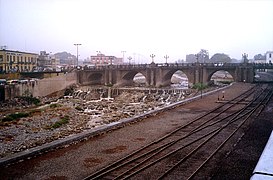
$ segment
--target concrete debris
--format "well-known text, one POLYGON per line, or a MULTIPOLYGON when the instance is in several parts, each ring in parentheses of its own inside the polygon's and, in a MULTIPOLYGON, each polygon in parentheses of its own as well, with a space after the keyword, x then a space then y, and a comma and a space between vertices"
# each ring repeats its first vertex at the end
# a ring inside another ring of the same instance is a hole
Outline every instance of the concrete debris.
MULTIPOLYGON (((48 98, 40 98, 42 106, 30 109, 24 110, 29 112, 30 116, 21 118, 10 122, 4 122, 0 121, 0 157, 2 157, 53 141, 74 134, 90 129, 114 122, 130 117, 145 113, 156 108, 163 107, 169 104, 182 100, 192 93, 188 90, 175 91, 173 90, 151 90, 147 89, 144 91, 139 90, 135 91, 104 89, 91 89, 78 87, 78 88, 59 99, 54 97, 48 98)), ((0 113, 0 117, 1 119, 8 114, 0 113)), ((18 107, 17 111, 21 109, 18 107)), ((12 103, 16 104, 16 101, 12 103)))

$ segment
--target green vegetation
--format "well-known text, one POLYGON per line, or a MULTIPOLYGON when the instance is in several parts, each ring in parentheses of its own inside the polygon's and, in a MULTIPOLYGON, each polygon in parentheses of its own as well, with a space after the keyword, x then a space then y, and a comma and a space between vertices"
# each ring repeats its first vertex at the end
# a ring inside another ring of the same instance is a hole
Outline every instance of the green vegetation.
POLYGON ((27 104, 32 104, 39 105, 40 101, 40 100, 34 97, 28 96, 24 96, 20 97, 21 99, 27 102, 29 103, 27 104))
POLYGON ((55 104, 50 104, 50 106, 48 107, 53 108, 61 107, 61 104, 53 103, 55 104))
POLYGON ((64 96, 67 96, 73 94, 74 90, 75 87, 73 86, 69 86, 71 87, 67 87, 64 92, 64 96))
POLYGON ((1 119, 1 122, 8 122, 12 121, 17 120, 23 117, 27 117, 31 114, 27 113, 21 112, 18 113, 19 112, 11 114, 10 114, 5 117, 1 119))
POLYGON ((51 128, 55 129, 61 127, 63 124, 67 124, 69 121, 69 116, 65 115, 67 116, 62 117, 59 121, 55 122, 50 128, 51 128))
POLYGON ((84 109, 79 106, 76 106, 75 109, 79 111, 84 111, 84 109))
POLYGON ((30 111, 31 114, 40 113, 44 110, 41 109, 34 109, 30 111))
POLYGON ((197 89, 198 91, 203 90, 209 87, 207 86, 209 85, 206 85, 202 83, 197 83, 193 85, 193 89, 197 89))

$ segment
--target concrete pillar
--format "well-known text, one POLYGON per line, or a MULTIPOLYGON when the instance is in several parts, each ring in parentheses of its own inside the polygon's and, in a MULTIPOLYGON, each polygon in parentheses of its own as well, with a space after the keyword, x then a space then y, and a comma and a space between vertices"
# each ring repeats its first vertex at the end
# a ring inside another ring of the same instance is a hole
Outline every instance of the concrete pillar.
POLYGON ((109 83, 108 81, 109 85, 113 85, 113 73, 112 69, 110 69, 109 74, 109 83))

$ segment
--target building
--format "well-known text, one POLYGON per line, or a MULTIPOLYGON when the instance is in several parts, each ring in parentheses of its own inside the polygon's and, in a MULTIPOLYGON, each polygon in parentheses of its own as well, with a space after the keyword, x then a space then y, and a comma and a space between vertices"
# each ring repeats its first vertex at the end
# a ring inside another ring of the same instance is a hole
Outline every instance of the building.
POLYGON ((256 54, 258 55, 255 55, 253 59, 253 63, 262 64, 266 63, 266 56, 261 54, 256 54))
POLYGON ((34 70, 37 66, 37 64, 38 54, 26 52, 16 51, 4 49, 1 49, 0 52, 0 73, 19 72, 29 72, 34 70))
POLYGON ((38 57, 38 62, 37 60, 38 67, 46 67, 51 65, 51 60, 49 55, 50 54, 45 51, 40 51, 40 55, 38 57))
POLYGON ((60 65, 60 59, 56 58, 55 55, 52 55, 48 53, 45 51, 40 51, 40 55, 38 57, 37 63, 38 65, 37 70, 40 71, 49 71, 47 70, 53 71, 57 70, 60 65))
POLYGON ((187 56, 186 54, 186 63, 193 63, 197 62, 197 60, 196 55, 192 54, 188 54, 187 56))
POLYGON ((273 57, 273 51, 267 51, 265 54, 266 59, 266 63, 272 63, 273 57))
MULTIPOLYGON (((103 54, 100 53, 95 56, 91 56, 90 59, 90 64, 93 65, 107 65, 114 64, 112 65, 122 64, 123 62, 122 58, 118 58, 114 56, 106 56, 103 54)), ((85 62, 84 64, 86 65, 87 63, 85 62)))
POLYGON ((263 63, 261 64, 266 63, 273 63, 272 61, 273 59, 273 51, 267 51, 264 55, 260 54, 254 56, 254 58, 253 62, 256 63, 263 63))

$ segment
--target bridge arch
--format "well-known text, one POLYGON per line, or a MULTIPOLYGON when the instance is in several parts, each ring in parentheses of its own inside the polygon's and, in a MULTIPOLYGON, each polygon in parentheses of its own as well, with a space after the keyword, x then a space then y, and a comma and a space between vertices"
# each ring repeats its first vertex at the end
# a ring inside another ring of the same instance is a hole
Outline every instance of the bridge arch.
POLYGON ((159 78, 162 78, 157 81, 157 85, 158 87, 163 86, 170 86, 172 83, 172 77, 178 72, 182 72, 186 77, 188 80, 189 83, 190 79, 187 71, 185 71, 182 69, 174 69, 170 70, 167 70, 166 72, 166 70, 162 72, 162 76, 159 78))
POLYGON ((130 71, 125 72, 125 75, 124 73, 120 80, 119 85, 131 86, 134 85, 135 82, 134 81, 135 76, 138 74, 140 74, 144 76, 145 78, 145 83, 147 86, 148 82, 147 84, 147 79, 146 74, 141 71, 132 70, 130 71))
POLYGON ((188 78, 186 74, 182 71, 180 70, 178 70, 172 75, 171 80, 171 85, 173 85, 173 86, 181 88, 181 87, 186 88, 184 87, 188 88, 188 78))
POLYGON ((222 70, 216 70, 212 71, 209 73, 205 82, 209 82, 213 80, 214 81, 216 80, 217 82, 217 79, 223 79, 220 81, 234 81, 235 77, 235 71, 231 71, 224 69, 222 70))
POLYGON ((138 73, 134 76, 133 81, 136 86, 140 86, 147 85, 147 80, 145 76, 141 73, 138 73))
POLYGON ((88 79, 88 84, 91 85, 102 85, 104 84, 104 80, 103 75, 102 73, 95 72, 97 73, 93 73, 89 75, 87 79, 88 79))

